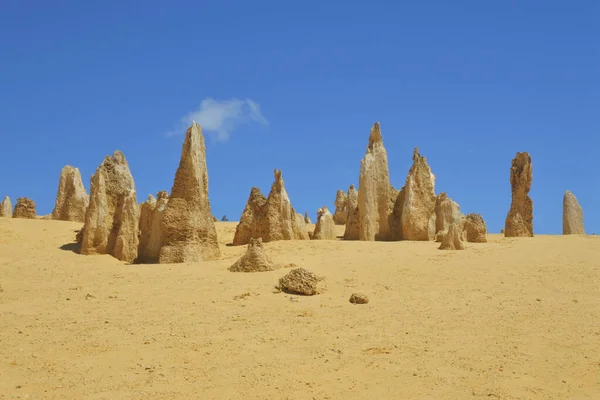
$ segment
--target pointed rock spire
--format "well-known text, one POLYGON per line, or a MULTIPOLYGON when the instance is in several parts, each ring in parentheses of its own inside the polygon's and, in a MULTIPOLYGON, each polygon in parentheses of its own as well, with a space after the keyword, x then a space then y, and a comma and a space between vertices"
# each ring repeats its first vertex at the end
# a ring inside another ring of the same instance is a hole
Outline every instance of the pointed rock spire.
POLYGON ((375 122, 371 129, 369 140, 368 149, 372 150, 375 144, 380 142, 382 146, 383 144, 383 140, 382 136, 379 122, 375 122))
POLYGON ((333 217, 334 221, 336 225, 345 225, 347 221, 348 217, 348 211, 346 208, 347 198, 347 194, 341 190, 336 191, 336 198, 334 204, 336 208, 333 217))
POLYGON ((125 156, 119 151, 115 151, 112 156, 106 156, 91 180, 89 204, 85 216, 85 222, 81 232, 81 254, 109 254, 123 261, 133 262, 137 256, 139 217, 139 208, 136 198, 134 181, 125 156))
POLYGON ((318 216, 317 221, 312 237, 313 240, 336 240, 335 226, 334 219, 328 208, 324 206, 318 210, 318 216))
POLYGON ((532 165, 530 155, 526 152, 518 152, 516 156, 512 161, 510 176, 512 195, 511 207, 506 218, 505 227, 505 237, 533 237, 533 203, 529 195, 532 179, 532 165))
POLYGON ((261 231, 264 218, 265 205, 268 199, 260 192, 260 189, 256 187, 252 187, 251 191, 244 210, 235 231, 233 242, 235 246, 247 244, 249 243, 251 238, 258 238, 263 236, 261 231))
POLYGON ((68 165, 61 170, 58 190, 54 209, 52 213, 52 219, 77 222, 84 222, 85 218, 85 214, 89 203, 89 197, 84 187, 79 169, 68 165))
POLYGON ((13 214, 12 204, 10 199, 7 195, 0 204, 0 217, 6 217, 11 218, 13 214))
POLYGON ((388 219, 390 204, 390 185, 387 153, 383 143, 379 123, 374 123, 369 138, 369 143, 365 157, 361 160, 358 195, 358 213, 359 239, 364 241, 389 240, 390 234, 388 219))
POLYGON ((249 243, 250 238, 256 238, 261 237, 265 243, 280 240, 305 240, 309 239, 305 221, 303 215, 296 212, 291 204, 289 197, 285 188, 281 170, 274 169, 274 179, 269 196, 265 199, 258 188, 252 188, 251 193, 239 223, 237 227, 233 242, 234 245, 241 245, 249 243))
POLYGON ((563 235, 576 234, 585 234, 582 208, 574 194, 567 190, 565 193, 563 201, 563 235))
POLYGON ((395 236, 400 236, 401 239, 406 240, 425 241, 434 239, 436 223, 435 207, 436 203, 435 188, 435 177, 430 168, 425 157, 420 155, 418 148, 415 148, 413 154, 413 164, 409 171, 405 185, 398 196, 394 210, 394 218, 401 220, 397 223, 399 231, 395 236))
POLYGON ((217 234, 211 210, 208 194, 208 175, 206 163, 206 151, 203 134, 200 126, 194 122, 187 130, 179 166, 176 173, 172 190, 161 222, 162 236, 162 242, 159 258, 159 263, 179 263, 218 259, 221 255, 218 243, 217 234))

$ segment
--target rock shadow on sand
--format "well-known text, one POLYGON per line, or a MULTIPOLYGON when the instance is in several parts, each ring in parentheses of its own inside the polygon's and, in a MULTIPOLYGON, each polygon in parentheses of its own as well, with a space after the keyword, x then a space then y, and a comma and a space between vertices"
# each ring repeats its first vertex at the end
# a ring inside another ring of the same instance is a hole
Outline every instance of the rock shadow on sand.
POLYGON ((77 254, 80 254, 81 244, 74 242, 72 243, 65 244, 59 247, 59 249, 66 251, 70 251, 77 254))

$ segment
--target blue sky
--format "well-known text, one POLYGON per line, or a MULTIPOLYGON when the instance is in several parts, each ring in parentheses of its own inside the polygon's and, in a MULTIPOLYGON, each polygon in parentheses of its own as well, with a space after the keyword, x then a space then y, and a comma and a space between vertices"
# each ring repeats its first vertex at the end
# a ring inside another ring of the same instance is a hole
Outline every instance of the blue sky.
POLYGON ((388 154, 392 184, 400 189, 410 167, 413 148, 418 145, 437 178, 436 193, 444 191, 461 205, 462 212, 482 212, 491 232, 500 232, 510 205, 509 168, 516 151, 529 151, 533 161, 534 232, 560 234, 562 227, 562 196, 569 188, 584 208, 586 231, 600 233, 600 169, 597 160, 600 143, 600 2, 594 0, 564 1, 309 1, 104 1, 100 2, 5 0, 0 7, 0 196, 28 196, 36 201, 39 215, 52 212, 60 170, 66 163, 79 167, 88 191, 89 180, 104 156, 119 148, 125 153, 136 182, 139 201, 160 190, 170 190, 179 159, 186 121, 196 117, 205 123, 210 197, 214 215, 238 219, 253 185, 267 193, 273 180, 273 168, 282 168, 286 187, 297 212, 308 211, 313 219, 319 206, 333 207, 336 190, 356 183, 372 123, 379 120, 388 154))

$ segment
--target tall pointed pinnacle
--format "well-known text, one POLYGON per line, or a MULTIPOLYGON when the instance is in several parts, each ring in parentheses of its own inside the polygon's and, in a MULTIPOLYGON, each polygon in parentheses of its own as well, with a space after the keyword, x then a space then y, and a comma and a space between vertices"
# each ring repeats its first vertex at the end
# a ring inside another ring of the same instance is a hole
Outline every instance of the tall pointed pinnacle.
POLYGON ((388 222, 390 195, 390 185, 387 153, 384 147, 379 123, 377 121, 371 128, 368 145, 365 156, 361 161, 360 168, 358 196, 359 224, 359 239, 368 241, 381 240, 388 240, 390 231, 388 222))
POLYGON ((417 161, 418 158, 419 160, 420 155, 418 147, 415 147, 413 153, 412 161, 413 159, 413 161, 417 161))
POLYGON ((159 263, 176 263, 204 261, 218 259, 221 255, 219 247, 216 229, 212 218, 211 209, 208 193, 208 174, 206 162, 206 150, 201 125, 194 123, 186 130, 186 135, 182 148, 180 163, 176 172, 171 194, 161 221, 161 228, 162 236, 159 257, 159 263))
POLYGON ((371 129, 369 140, 368 149, 372 150, 375 143, 383 143, 380 126, 379 122, 375 122, 371 129))

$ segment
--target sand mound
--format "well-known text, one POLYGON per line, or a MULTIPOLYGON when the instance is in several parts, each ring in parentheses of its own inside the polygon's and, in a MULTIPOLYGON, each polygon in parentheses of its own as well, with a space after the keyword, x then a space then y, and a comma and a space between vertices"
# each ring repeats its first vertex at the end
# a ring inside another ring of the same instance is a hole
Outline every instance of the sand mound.
POLYGON ((229 268, 230 271, 235 272, 262 272, 275 270, 277 267, 266 253, 261 238, 256 239, 251 237, 247 250, 245 254, 229 268))

